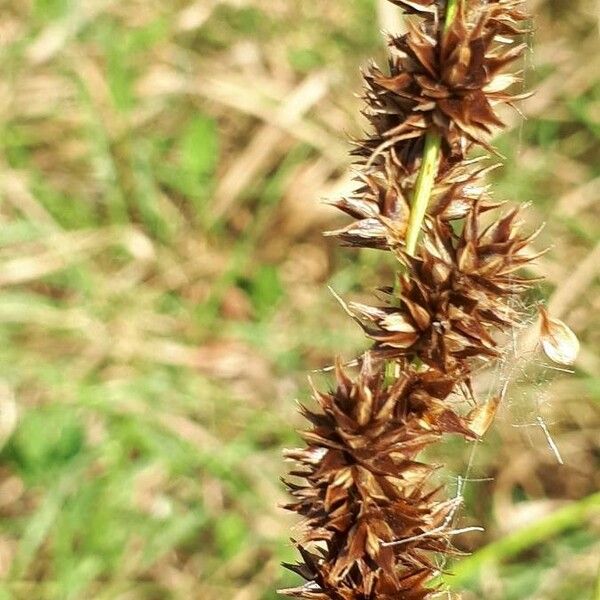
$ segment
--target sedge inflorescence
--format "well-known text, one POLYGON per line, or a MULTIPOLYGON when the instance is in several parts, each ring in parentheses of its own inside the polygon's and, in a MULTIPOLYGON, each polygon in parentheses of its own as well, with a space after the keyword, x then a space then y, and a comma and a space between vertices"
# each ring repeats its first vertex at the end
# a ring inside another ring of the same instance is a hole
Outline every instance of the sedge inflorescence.
POLYGON ((307 446, 286 453, 297 464, 288 483, 293 501, 286 507, 302 516, 302 537, 297 543, 302 561, 289 567, 304 578, 304 584, 282 592, 290 596, 315 600, 420 600, 434 594, 431 584, 438 573, 436 555, 453 553, 449 524, 455 501, 441 498, 431 479, 436 467, 419 460, 420 453, 448 433, 476 441, 487 427, 486 405, 475 399, 470 379, 476 369, 503 356, 505 335, 523 319, 514 300, 533 283, 518 272, 535 257, 529 246, 535 235, 521 234, 519 210, 507 211, 492 199, 484 179, 489 167, 469 154, 477 146, 489 151, 492 132, 503 125, 497 107, 519 99, 510 90, 519 77, 507 70, 525 51, 521 39, 527 18, 522 0, 390 0, 410 15, 407 34, 389 37, 389 68, 384 72, 374 65, 365 72, 365 113, 371 124, 371 135, 355 144, 358 189, 349 197, 334 202, 337 207, 355 220, 345 227, 329 233, 346 245, 392 252, 399 264, 396 280, 379 290, 377 301, 371 304, 349 303, 346 308, 372 342, 372 348, 358 359, 359 370, 353 378, 338 361, 334 387, 326 393, 314 389, 315 409, 301 408, 311 427, 301 434, 307 446), (417 223, 420 240, 414 249, 407 243, 426 168, 433 169, 425 219, 417 223), (469 412, 462 409, 466 400, 473 405, 469 412))

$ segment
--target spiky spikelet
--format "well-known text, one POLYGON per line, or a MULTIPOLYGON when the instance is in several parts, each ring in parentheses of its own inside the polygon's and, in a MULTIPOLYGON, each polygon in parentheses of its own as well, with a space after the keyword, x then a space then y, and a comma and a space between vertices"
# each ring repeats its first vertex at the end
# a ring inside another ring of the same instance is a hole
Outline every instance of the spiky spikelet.
POLYGON ((518 234, 517 209, 481 231, 479 204, 474 204, 459 235, 439 218, 431 222, 416 257, 401 255, 407 271, 399 277, 400 298, 395 296, 392 288, 382 290, 386 297, 386 304, 376 307, 351 302, 348 309, 355 314, 367 335, 376 342, 373 351, 380 358, 392 359, 416 357, 432 367, 445 372, 468 368, 467 359, 499 358, 501 351, 494 337, 494 331, 505 333, 519 322, 521 316, 513 305, 516 297, 534 281, 515 274, 535 257, 528 248, 535 234, 524 237, 518 234))
POLYGON ((470 439, 476 438, 465 419, 454 410, 452 397, 456 384, 456 378, 433 370, 418 371, 408 368, 390 387, 385 383, 382 365, 366 353, 357 379, 352 381, 338 363, 336 371, 337 387, 330 393, 313 392, 320 411, 303 408, 303 413, 313 427, 301 434, 307 443, 306 449, 287 451, 287 457, 299 465, 291 474, 304 482, 288 484, 295 501, 286 507, 304 516, 304 536, 300 543, 304 564, 291 567, 309 581, 306 585, 285 592, 295 597, 352 600, 362 598, 425 598, 430 591, 421 586, 437 571, 431 559, 431 552, 449 551, 448 533, 441 526, 454 505, 452 501, 435 501, 435 494, 425 486, 435 467, 415 461, 417 454, 445 433, 456 433, 470 439), (305 546, 307 542, 324 544, 320 553, 314 555, 305 546))
MULTIPOLYGON (((365 73, 367 112, 375 133, 360 143, 355 153, 369 164, 384 164, 384 154, 391 154, 411 172, 422 156, 424 137, 429 130, 436 129, 442 136, 444 154, 447 160, 463 160, 474 143, 489 149, 489 139, 494 129, 504 126, 496 111, 499 104, 511 104, 517 98, 507 90, 518 81, 518 76, 503 71, 522 55, 526 47, 524 43, 510 44, 511 38, 520 33, 516 25, 527 17, 519 8, 520 0, 483 2, 468 0, 469 10, 464 10, 460 1, 457 16, 446 30, 440 28, 436 3, 423 3, 423 8, 437 10, 425 13, 427 17, 418 23, 408 21, 409 31, 406 35, 390 37, 389 74, 384 74, 374 65, 365 73)), ((415 7, 421 3, 397 2, 402 5, 415 7)))

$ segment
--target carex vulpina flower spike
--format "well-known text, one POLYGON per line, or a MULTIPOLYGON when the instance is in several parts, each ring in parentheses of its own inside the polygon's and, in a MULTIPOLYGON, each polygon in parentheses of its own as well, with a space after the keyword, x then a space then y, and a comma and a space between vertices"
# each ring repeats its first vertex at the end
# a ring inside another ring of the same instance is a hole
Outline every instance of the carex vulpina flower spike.
MULTIPOLYGON (((355 361, 359 371, 353 376, 337 362, 333 386, 327 393, 313 389, 313 404, 300 409, 310 427, 301 433, 306 447, 285 452, 295 465, 287 482, 292 499, 286 508, 302 516, 298 541, 299 563, 287 566, 305 581, 281 593, 310 600, 422 600, 434 594, 440 554, 453 554, 453 517, 461 499, 445 499, 432 480, 437 466, 424 463, 421 452, 448 434, 475 441, 488 430, 506 389, 484 404, 475 397, 471 380, 476 369, 505 355, 507 334, 524 319, 516 299, 535 282, 520 271, 537 257, 530 246, 537 233, 522 233, 519 209, 510 210, 495 202, 485 181, 487 171, 498 166, 468 155, 477 146, 490 152, 492 133, 503 125, 497 108, 519 99, 510 89, 520 76, 511 70, 526 48, 520 41, 528 18, 521 0, 390 0, 411 15, 406 35, 389 37, 389 65, 385 71, 373 65, 364 73, 366 113, 372 127, 369 137, 355 142, 357 187, 354 193, 333 203, 354 221, 330 233, 348 246, 389 251, 397 258, 397 277, 380 288, 373 303, 347 303, 346 310, 360 325, 373 346, 355 361)), ((552 350, 566 335, 545 313, 541 313, 546 346, 552 350)))
POLYGON ((388 359, 417 357, 432 367, 445 372, 460 366, 464 371, 466 359, 486 360, 499 357, 502 351, 494 337, 494 330, 506 332, 518 323, 521 316, 511 303, 515 295, 525 290, 532 281, 515 273, 535 257, 527 250, 532 236, 521 237, 516 226, 518 211, 512 211, 482 232, 480 228, 480 209, 477 203, 471 209, 459 234, 438 217, 427 224, 423 242, 416 257, 400 253, 399 258, 405 265, 404 273, 399 275, 399 285, 382 290, 387 298, 382 306, 371 306, 355 303, 349 305, 368 336, 375 342, 373 354, 388 359))

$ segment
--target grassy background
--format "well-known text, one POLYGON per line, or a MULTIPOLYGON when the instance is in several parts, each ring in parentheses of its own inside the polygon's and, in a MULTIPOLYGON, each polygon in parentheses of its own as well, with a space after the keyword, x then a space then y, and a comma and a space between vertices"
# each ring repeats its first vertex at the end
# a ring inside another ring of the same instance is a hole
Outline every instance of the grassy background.
MULTIPOLYGON (((306 396, 305 372, 330 364, 335 353, 351 358, 365 343, 326 289, 328 283, 344 296, 357 297, 384 281, 391 271, 377 253, 340 250, 319 233, 344 221, 317 201, 344 193, 351 187, 345 134, 361 132, 358 65, 384 57, 379 29, 393 27, 394 13, 379 13, 375 0, 292 1, 286 0, 1 0, 0 7, 0 443, 0 599, 275 599, 274 588, 295 583, 277 565, 293 556, 288 540, 294 520, 276 507, 283 500, 281 448, 297 443, 294 399, 306 396)), ((465 599, 593 599, 599 563, 600 347, 599 311, 600 65, 597 0, 540 0, 532 3, 537 18, 526 66, 526 85, 539 91, 521 106, 528 120, 507 113, 508 131, 497 141, 507 165, 493 176, 498 198, 531 202, 530 226, 548 222, 538 244, 553 247, 536 268, 549 279, 531 300, 543 299, 579 333, 583 348, 574 375, 550 369, 539 355, 516 361, 509 399, 493 432, 474 454, 470 477, 493 479, 467 483, 461 525, 483 524, 487 532, 460 537, 458 545, 474 554, 454 566, 465 599), (536 418, 543 418, 566 463, 560 467, 536 418)), ((452 493, 471 456, 470 446, 450 439, 434 458, 447 463, 442 475, 452 493)))

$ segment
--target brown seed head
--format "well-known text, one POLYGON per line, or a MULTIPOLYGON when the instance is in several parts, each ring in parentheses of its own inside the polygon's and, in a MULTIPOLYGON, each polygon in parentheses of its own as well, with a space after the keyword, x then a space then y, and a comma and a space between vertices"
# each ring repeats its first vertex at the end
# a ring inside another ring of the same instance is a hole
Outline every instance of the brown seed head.
POLYGON ((400 297, 396 297, 392 288, 382 289, 387 301, 385 305, 376 307, 355 303, 348 305, 366 333, 375 342, 374 353, 381 358, 404 358, 417 357, 432 367, 445 372, 456 371, 468 358, 497 358, 501 352, 493 335, 495 331, 505 332, 518 323, 520 316, 510 301, 529 286, 532 281, 516 274, 517 270, 524 266, 534 258, 527 248, 533 236, 521 237, 518 232, 517 211, 513 211, 483 230, 480 225, 481 206, 474 204, 460 234, 455 233, 450 225, 439 218, 429 224, 417 258, 401 254, 400 258, 407 270, 399 282, 400 297))
POLYGON ((455 378, 433 370, 417 371, 409 369, 390 387, 384 383, 383 365, 366 354, 358 377, 353 381, 338 364, 336 372, 336 389, 326 394, 314 390, 319 411, 302 410, 313 427, 302 434, 307 443, 306 449, 288 451, 287 456, 299 465, 291 474, 304 482, 288 484, 295 501, 286 507, 303 516, 305 533, 300 546, 305 563, 291 568, 307 579, 308 583, 285 593, 302 598, 425 598, 428 592, 420 584, 436 571, 429 553, 448 549, 447 533, 442 529, 436 532, 452 508, 452 502, 435 502, 432 491, 424 488, 434 468, 414 460, 418 453, 445 433, 455 433, 471 439, 477 438, 465 420, 453 410, 450 400, 457 384, 455 378), (312 555, 304 546, 309 542, 324 544, 325 551, 312 555), (385 544, 409 539, 414 540, 397 546, 385 544))

